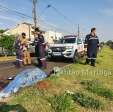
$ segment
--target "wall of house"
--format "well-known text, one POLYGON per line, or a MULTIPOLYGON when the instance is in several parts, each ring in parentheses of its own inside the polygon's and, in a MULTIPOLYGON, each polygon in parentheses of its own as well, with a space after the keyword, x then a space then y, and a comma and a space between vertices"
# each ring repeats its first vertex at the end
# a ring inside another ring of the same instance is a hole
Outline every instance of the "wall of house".
POLYGON ((24 32, 25 34, 26 32, 26 36, 28 39, 31 38, 31 40, 34 40, 34 35, 33 37, 31 30, 32 32, 32 26, 28 24, 20 24, 15 27, 5 32, 4 34, 11 35, 22 35, 20 34, 24 32))
MULTIPOLYGON (((4 34, 9 35, 22 35, 20 34, 24 32, 24 34, 25 32, 28 39, 30 38, 32 42, 34 39, 34 35, 32 35, 32 30, 33 32, 32 25, 30 24, 24 23, 20 23, 22 24, 19 24, 15 27, 5 32, 4 34)), ((53 31, 45 31, 44 35, 46 42, 50 43, 50 44, 55 42, 55 39, 57 41, 58 40, 62 37, 62 33, 57 32, 53 31)))
POLYGON ((44 35, 45 39, 49 44, 50 42, 50 44, 55 42, 55 39, 57 41, 58 40, 63 36, 62 33, 51 31, 46 31, 44 35))

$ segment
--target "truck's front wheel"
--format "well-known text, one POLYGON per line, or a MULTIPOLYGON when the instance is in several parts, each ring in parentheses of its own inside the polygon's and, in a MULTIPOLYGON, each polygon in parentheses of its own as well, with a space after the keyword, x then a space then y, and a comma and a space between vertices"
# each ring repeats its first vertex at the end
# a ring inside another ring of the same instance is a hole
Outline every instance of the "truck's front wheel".
POLYGON ((79 58, 78 52, 76 51, 75 51, 72 61, 74 62, 72 63, 77 63, 79 58))

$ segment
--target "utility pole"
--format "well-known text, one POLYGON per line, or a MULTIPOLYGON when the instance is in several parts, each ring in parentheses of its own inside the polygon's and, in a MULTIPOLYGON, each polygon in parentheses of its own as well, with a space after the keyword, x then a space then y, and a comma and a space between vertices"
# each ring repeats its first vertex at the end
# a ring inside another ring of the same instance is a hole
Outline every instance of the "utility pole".
POLYGON ((33 18, 34 28, 38 27, 37 26, 37 19, 36 10, 36 6, 37 0, 32 0, 33 7, 32 10, 33 18))
POLYGON ((80 27, 78 23, 78 39, 80 36, 80 27))

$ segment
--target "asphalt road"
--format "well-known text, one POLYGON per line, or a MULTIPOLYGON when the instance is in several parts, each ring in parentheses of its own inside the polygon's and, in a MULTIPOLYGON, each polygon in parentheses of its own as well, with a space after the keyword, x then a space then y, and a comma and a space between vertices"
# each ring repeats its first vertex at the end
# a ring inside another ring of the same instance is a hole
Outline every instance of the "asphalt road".
MULTIPOLYGON (((9 82, 8 78, 14 76, 15 76, 20 72, 26 69, 30 68, 34 68, 38 67, 34 65, 36 64, 33 64, 29 66, 25 66, 21 68, 16 68, 14 62, 15 61, 10 61, 12 62, 4 62, 0 63, 0 90, 9 83, 9 82)), ((71 63, 70 62, 69 60, 63 60, 65 59, 61 60, 63 59, 58 60, 60 59, 56 59, 53 61, 47 61, 47 65, 48 65, 47 69, 45 71, 48 75, 52 69, 56 66, 58 67, 62 67, 71 63)), ((33 63, 37 61, 35 59, 31 60, 33 61, 33 63)))

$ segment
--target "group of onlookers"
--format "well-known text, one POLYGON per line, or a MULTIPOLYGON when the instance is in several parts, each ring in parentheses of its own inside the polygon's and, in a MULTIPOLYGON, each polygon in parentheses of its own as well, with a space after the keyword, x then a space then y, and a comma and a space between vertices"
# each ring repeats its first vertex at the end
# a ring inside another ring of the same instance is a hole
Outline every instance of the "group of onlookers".
MULTIPOLYGON (((24 33, 22 33, 21 36, 17 37, 15 42, 16 56, 16 65, 19 67, 23 66, 21 65, 26 65, 31 64, 31 59, 28 47, 29 47, 29 43, 26 37, 26 34, 24 33)), ((87 55, 86 64, 92 63, 91 64, 91 66, 95 66, 96 59, 97 55, 97 53, 99 46, 99 40, 97 35, 96 34, 96 28, 92 28, 91 31, 91 33, 86 36, 85 41, 85 45, 87 49, 87 55)), ((40 28, 35 28, 35 31, 33 32, 35 39, 34 38, 35 51, 35 55, 37 58, 39 68, 40 67, 46 68, 47 66, 45 55, 46 53, 46 43, 44 39, 44 37, 42 33, 39 29, 40 28)))
MULTIPOLYGON (((16 66, 18 67, 22 67, 24 65, 30 65, 31 63, 31 58, 29 50, 29 42, 27 38, 26 39, 26 34, 24 33, 22 33, 21 36, 18 36, 15 41, 14 45, 16 52, 16 66)), ((44 37, 42 33, 39 29, 40 28, 35 28, 35 31, 33 32, 35 39, 34 38, 35 52, 35 56, 36 56, 38 61, 38 65, 39 67, 43 67, 46 68, 47 66, 46 62, 45 53, 46 51, 45 50, 46 44, 44 40, 44 37)))

